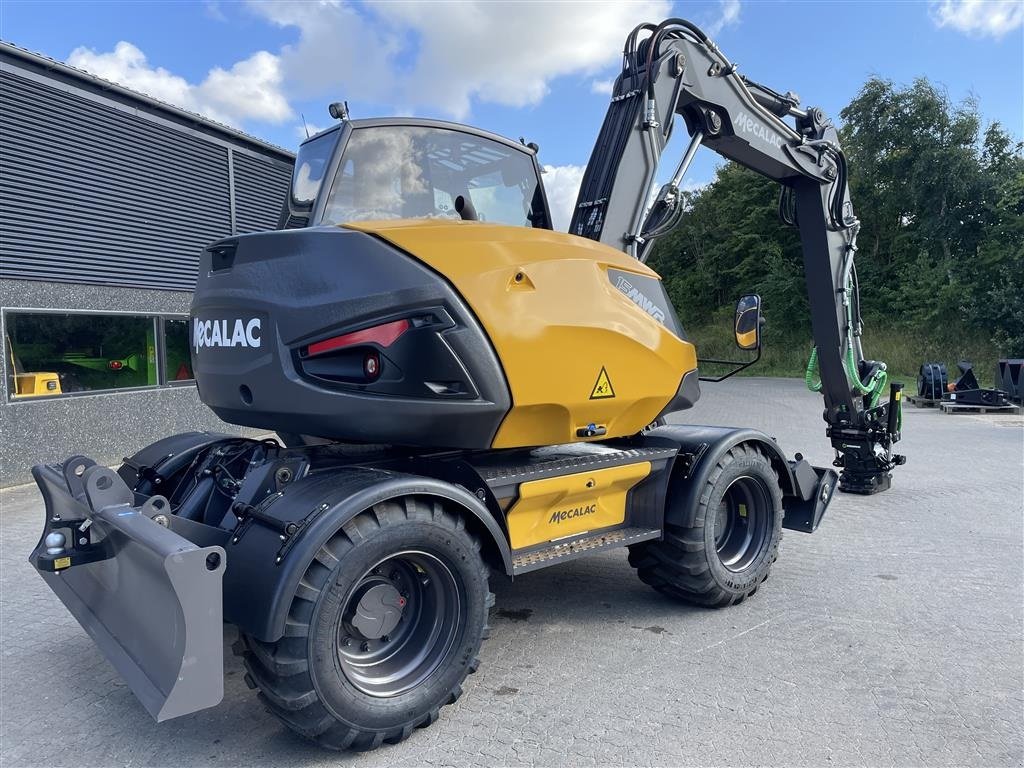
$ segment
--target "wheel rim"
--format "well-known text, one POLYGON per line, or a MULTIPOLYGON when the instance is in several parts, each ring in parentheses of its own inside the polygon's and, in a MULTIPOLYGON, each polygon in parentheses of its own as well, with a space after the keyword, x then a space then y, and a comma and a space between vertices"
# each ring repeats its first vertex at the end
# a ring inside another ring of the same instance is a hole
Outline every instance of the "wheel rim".
POLYGON ((460 625, 465 596, 465 588, 449 566, 438 556, 422 551, 406 551, 385 558, 364 574, 349 593, 339 617, 336 632, 337 657, 342 673, 357 689, 371 696, 389 697, 401 694, 419 685, 435 671, 451 651, 460 625))
POLYGON ((733 481, 726 490, 718 510, 715 527, 715 547, 721 563, 731 572, 741 572, 755 562, 767 544, 774 510, 768 493, 762 481, 748 476, 743 476, 733 481))

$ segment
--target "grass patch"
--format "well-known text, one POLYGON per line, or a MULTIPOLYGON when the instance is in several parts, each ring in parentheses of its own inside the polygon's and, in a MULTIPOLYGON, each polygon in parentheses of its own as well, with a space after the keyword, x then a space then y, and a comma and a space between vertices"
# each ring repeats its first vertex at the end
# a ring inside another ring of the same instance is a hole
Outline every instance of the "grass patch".
MULTIPOLYGON (((873 328, 865 333, 864 346, 866 357, 886 362, 892 380, 904 382, 908 393, 916 392, 918 372, 923 362, 944 362, 947 366, 950 382, 958 376, 957 361, 965 359, 974 363, 974 371, 982 387, 994 387, 996 362, 999 358, 998 348, 981 334, 968 332, 952 334, 947 338, 926 337, 916 333, 894 329, 873 328)), ((803 378, 812 346, 810 335, 774 335, 766 328, 761 360, 739 375, 803 378)), ((736 348, 732 335, 731 315, 726 315, 707 325, 687 328, 687 336, 697 346, 698 357, 737 360, 748 359, 753 356, 736 348)), ((728 370, 728 366, 701 366, 702 374, 719 375, 728 370)))

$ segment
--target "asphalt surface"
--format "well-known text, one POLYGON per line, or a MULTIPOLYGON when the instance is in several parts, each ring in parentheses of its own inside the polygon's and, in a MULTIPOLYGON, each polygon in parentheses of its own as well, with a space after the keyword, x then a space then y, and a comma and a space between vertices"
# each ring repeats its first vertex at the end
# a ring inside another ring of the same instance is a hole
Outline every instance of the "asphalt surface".
MULTIPOLYGON (((787 532, 772 576, 753 599, 726 610, 704 610, 677 605, 638 582, 622 549, 521 576, 513 586, 494 578, 497 601, 479 672, 468 680, 463 697, 432 726, 399 745, 368 754, 337 755, 310 746, 277 723, 244 685, 241 664, 228 653, 225 700, 218 708, 157 725, 153 723, 84 633, 25 561, 41 526, 42 505, 33 487, 21 487, 0 493, 2 628, 0 680, 0 761, 5 765, 357 766, 414 765, 1021 765, 1024 760, 1022 519, 1024 515, 1024 420, 1020 417, 951 415, 907 407, 902 450, 910 457, 889 492, 873 497, 839 496, 815 535, 787 532)), ((784 448, 820 463, 831 459, 820 418, 820 400, 794 381, 739 379, 710 387, 688 422, 756 426, 778 437, 784 448)))

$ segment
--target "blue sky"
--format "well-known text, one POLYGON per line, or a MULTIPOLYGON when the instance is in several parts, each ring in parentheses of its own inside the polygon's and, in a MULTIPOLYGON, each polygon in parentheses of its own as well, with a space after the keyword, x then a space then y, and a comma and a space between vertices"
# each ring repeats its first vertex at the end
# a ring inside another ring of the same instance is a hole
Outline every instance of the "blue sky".
MULTIPOLYGON (((327 102, 348 98, 354 117, 407 114, 455 119, 541 144, 541 162, 553 167, 546 180, 556 206, 567 211, 608 102, 602 86, 616 74, 623 37, 636 22, 679 15, 705 26, 742 72, 779 90, 795 90, 807 105, 818 105, 835 117, 867 78, 876 74, 903 84, 923 75, 946 87, 954 100, 975 96, 986 121, 999 121, 1018 137, 1024 136, 1024 3, 953 0, 910 2, 845 2, 722 0, 703 2, 566 3, 544 2, 498 3, 205 2, 0 2, 0 37, 228 123, 281 146, 295 148, 302 134, 302 117, 313 128, 328 126, 327 102)), ((693 185, 711 180, 718 158, 703 150, 689 177, 693 185)), ((665 161, 670 164, 684 143, 678 139, 665 161)))

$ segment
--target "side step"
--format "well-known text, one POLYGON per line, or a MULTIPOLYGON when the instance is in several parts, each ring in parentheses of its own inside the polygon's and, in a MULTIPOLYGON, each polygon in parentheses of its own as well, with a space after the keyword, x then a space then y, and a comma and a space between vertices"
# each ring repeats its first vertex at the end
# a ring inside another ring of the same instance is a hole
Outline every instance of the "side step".
POLYGON ((565 561, 601 550, 622 547, 661 537, 662 530, 634 527, 627 527, 614 530, 588 534, 568 540, 553 543, 514 555, 513 560, 513 574, 517 575, 565 561))
POLYGON ((578 443, 546 447, 520 452, 508 452, 492 457, 481 457, 479 461, 472 461, 474 468, 498 498, 514 494, 515 490, 521 483, 636 463, 640 461, 665 462, 677 456, 678 448, 618 448, 599 443, 578 443))

